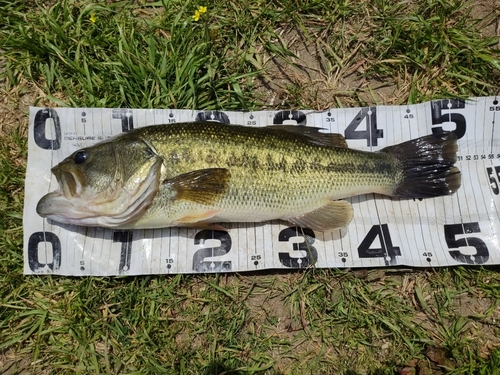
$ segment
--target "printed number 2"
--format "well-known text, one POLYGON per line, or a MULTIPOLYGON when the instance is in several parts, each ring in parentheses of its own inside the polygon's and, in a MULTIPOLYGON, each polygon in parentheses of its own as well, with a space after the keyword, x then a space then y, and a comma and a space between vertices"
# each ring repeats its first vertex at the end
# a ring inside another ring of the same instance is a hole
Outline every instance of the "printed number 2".
POLYGON ((365 139, 367 142, 367 146, 378 146, 378 138, 383 138, 383 130, 377 128, 377 124, 376 107, 366 107, 361 109, 345 130, 345 139, 365 139), (357 130, 361 123, 365 118, 366 126, 365 130, 357 130))
POLYGON ((466 235, 470 233, 480 233, 479 222, 472 222, 470 223, 444 225, 445 240, 450 249, 457 249, 457 250, 449 250, 450 255, 458 262, 469 264, 483 264, 487 262, 489 258, 489 252, 485 243, 480 239, 476 237, 467 237, 459 239, 456 238, 457 235, 466 235), (474 247, 476 250, 476 254, 472 255, 466 255, 459 250, 462 247, 474 247))
POLYGON ((293 252, 300 251, 307 253, 302 257, 292 257, 289 252, 282 252, 278 253, 280 262, 285 266, 292 268, 304 268, 308 267, 316 262, 318 258, 318 254, 316 248, 312 246, 315 241, 315 236, 313 230, 306 228, 294 227, 290 227, 283 230, 279 234, 279 241, 286 242, 290 241, 291 238, 296 237, 302 237, 304 241, 297 243, 293 243, 293 252))
POLYGON ((215 230, 203 230, 195 234, 194 243, 196 245, 204 245, 206 241, 211 239, 220 241, 220 246, 203 248, 196 251, 193 257, 193 270, 197 272, 224 272, 231 271, 232 265, 232 261, 207 261, 206 258, 217 257, 225 255, 230 251, 232 244, 231 238, 228 232, 215 230))

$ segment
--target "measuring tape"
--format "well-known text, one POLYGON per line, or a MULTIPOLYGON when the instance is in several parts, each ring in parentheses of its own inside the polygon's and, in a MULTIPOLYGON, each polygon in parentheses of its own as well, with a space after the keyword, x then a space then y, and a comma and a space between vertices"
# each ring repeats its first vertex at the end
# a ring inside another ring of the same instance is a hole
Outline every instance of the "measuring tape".
POLYGON ((483 97, 464 100, 440 100, 414 105, 332 109, 325 111, 260 111, 254 112, 124 109, 69 108, 30 108, 29 136, 24 215, 24 274, 52 274, 82 276, 98 276, 214 272, 232 272, 315 267, 326 268, 406 266, 427 267, 458 265, 488 265, 500 263, 500 130, 496 124, 497 113, 500 114, 500 101, 495 97, 483 97), (35 210, 38 199, 59 186, 49 170, 77 149, 89 146, 118 133, 142 126, 192 121, 214 121, 252 126, 264 126, 272 124, 297 124, 323 128, 327 131, 344 135, 350 148, 374 151, 434 132, 451 131, 457 134, 459 150, 457 166, 462 171, 462 186, 455 195, 422 200, 398 200, 376 194, 370 194, 347 199, 354 206, 354 218, 348 227, 325 233, 288 225, 284 222, 223 224, 227 230, 205 230, 186 228, 170 228, 127 231, 62 225, 40 217, 35 210))

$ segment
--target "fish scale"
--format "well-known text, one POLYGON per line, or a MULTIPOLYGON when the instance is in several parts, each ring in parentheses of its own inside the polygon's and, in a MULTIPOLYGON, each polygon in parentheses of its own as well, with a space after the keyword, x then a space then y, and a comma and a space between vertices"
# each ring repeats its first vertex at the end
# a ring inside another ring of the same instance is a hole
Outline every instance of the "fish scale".
MULTIPOLYGON (((383 154, 368 153, 361 151, 344 148, 321 146, 309 143, 307 139, 301 138, 291 132, 278 132, 263 128, 250 128, 218 124, 205 123, 201 124, 182 124, 166 127, 169 134, 154 127, 147 128, 142 136, 150 141, 161 155, 168 155, 177 148, 190 149, 190 154, 172 161, 165 160, 165 165, 175 169, 176 174, 184 173, 190 170, 225 166, 242 168, 254 175, 265 171, 277 179, 281 174, 284 180, 291 182, 295 179, 306 180, 316 188, 332 189, 332 184, 342 186, 342 179, 326 178, 325 172, 336 172, 348 178, 345 183, 354 180, 370 184, 373 180, 385 179, 388 186, 394 185, 394 177, 388 174, 381 176, 379 171, 385 168, 394 170, 398 167, 396 160, 392 160, 383 154), (240 133, 240 129, 260 131, 258 135, 243 137, 240 133), (355 176, 344 172, 357 170, 364 175, 355 176), (321 178, 313 178, 315 173, 321 174, 321 178), (372 170, 365 167, 368 163, 372 166, 372 170), (212 150, 207 156, 206 149, 212 150), (194 165, 191 160, 196 160, 194 165)), ((267 184, 270 180, 261 180, 267 184)), ((287 188, 280 185, 280 190, 287 188)))

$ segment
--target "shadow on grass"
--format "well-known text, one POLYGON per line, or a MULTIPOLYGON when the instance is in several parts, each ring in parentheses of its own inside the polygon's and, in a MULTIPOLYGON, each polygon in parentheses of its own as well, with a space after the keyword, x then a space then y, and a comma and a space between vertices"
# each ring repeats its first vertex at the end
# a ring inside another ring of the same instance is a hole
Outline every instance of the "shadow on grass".
POLYGON ((235 369, 229 368, 228 366, 224 365, 223 361, 217 360, 216 360, 212 362, 199 374, 202 375, 223 375, 227 374, 236 375, 243 375, 243 372, 240 371, 235 369))

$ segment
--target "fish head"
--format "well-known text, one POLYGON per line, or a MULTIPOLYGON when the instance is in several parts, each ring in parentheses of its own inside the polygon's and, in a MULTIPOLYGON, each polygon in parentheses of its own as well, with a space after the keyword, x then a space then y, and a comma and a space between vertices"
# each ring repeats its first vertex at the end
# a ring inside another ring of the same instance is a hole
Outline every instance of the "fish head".
POLYGON ((118 227, 124 227, 140 218, 152 202, 159 188, 162 160, 144 140, 137 138, 118 137, 75 152, 51 169, 58 182, 59 189, 45 195, 38 203, 36 210, 39 215, 61 223, 87 226, 118 227))

